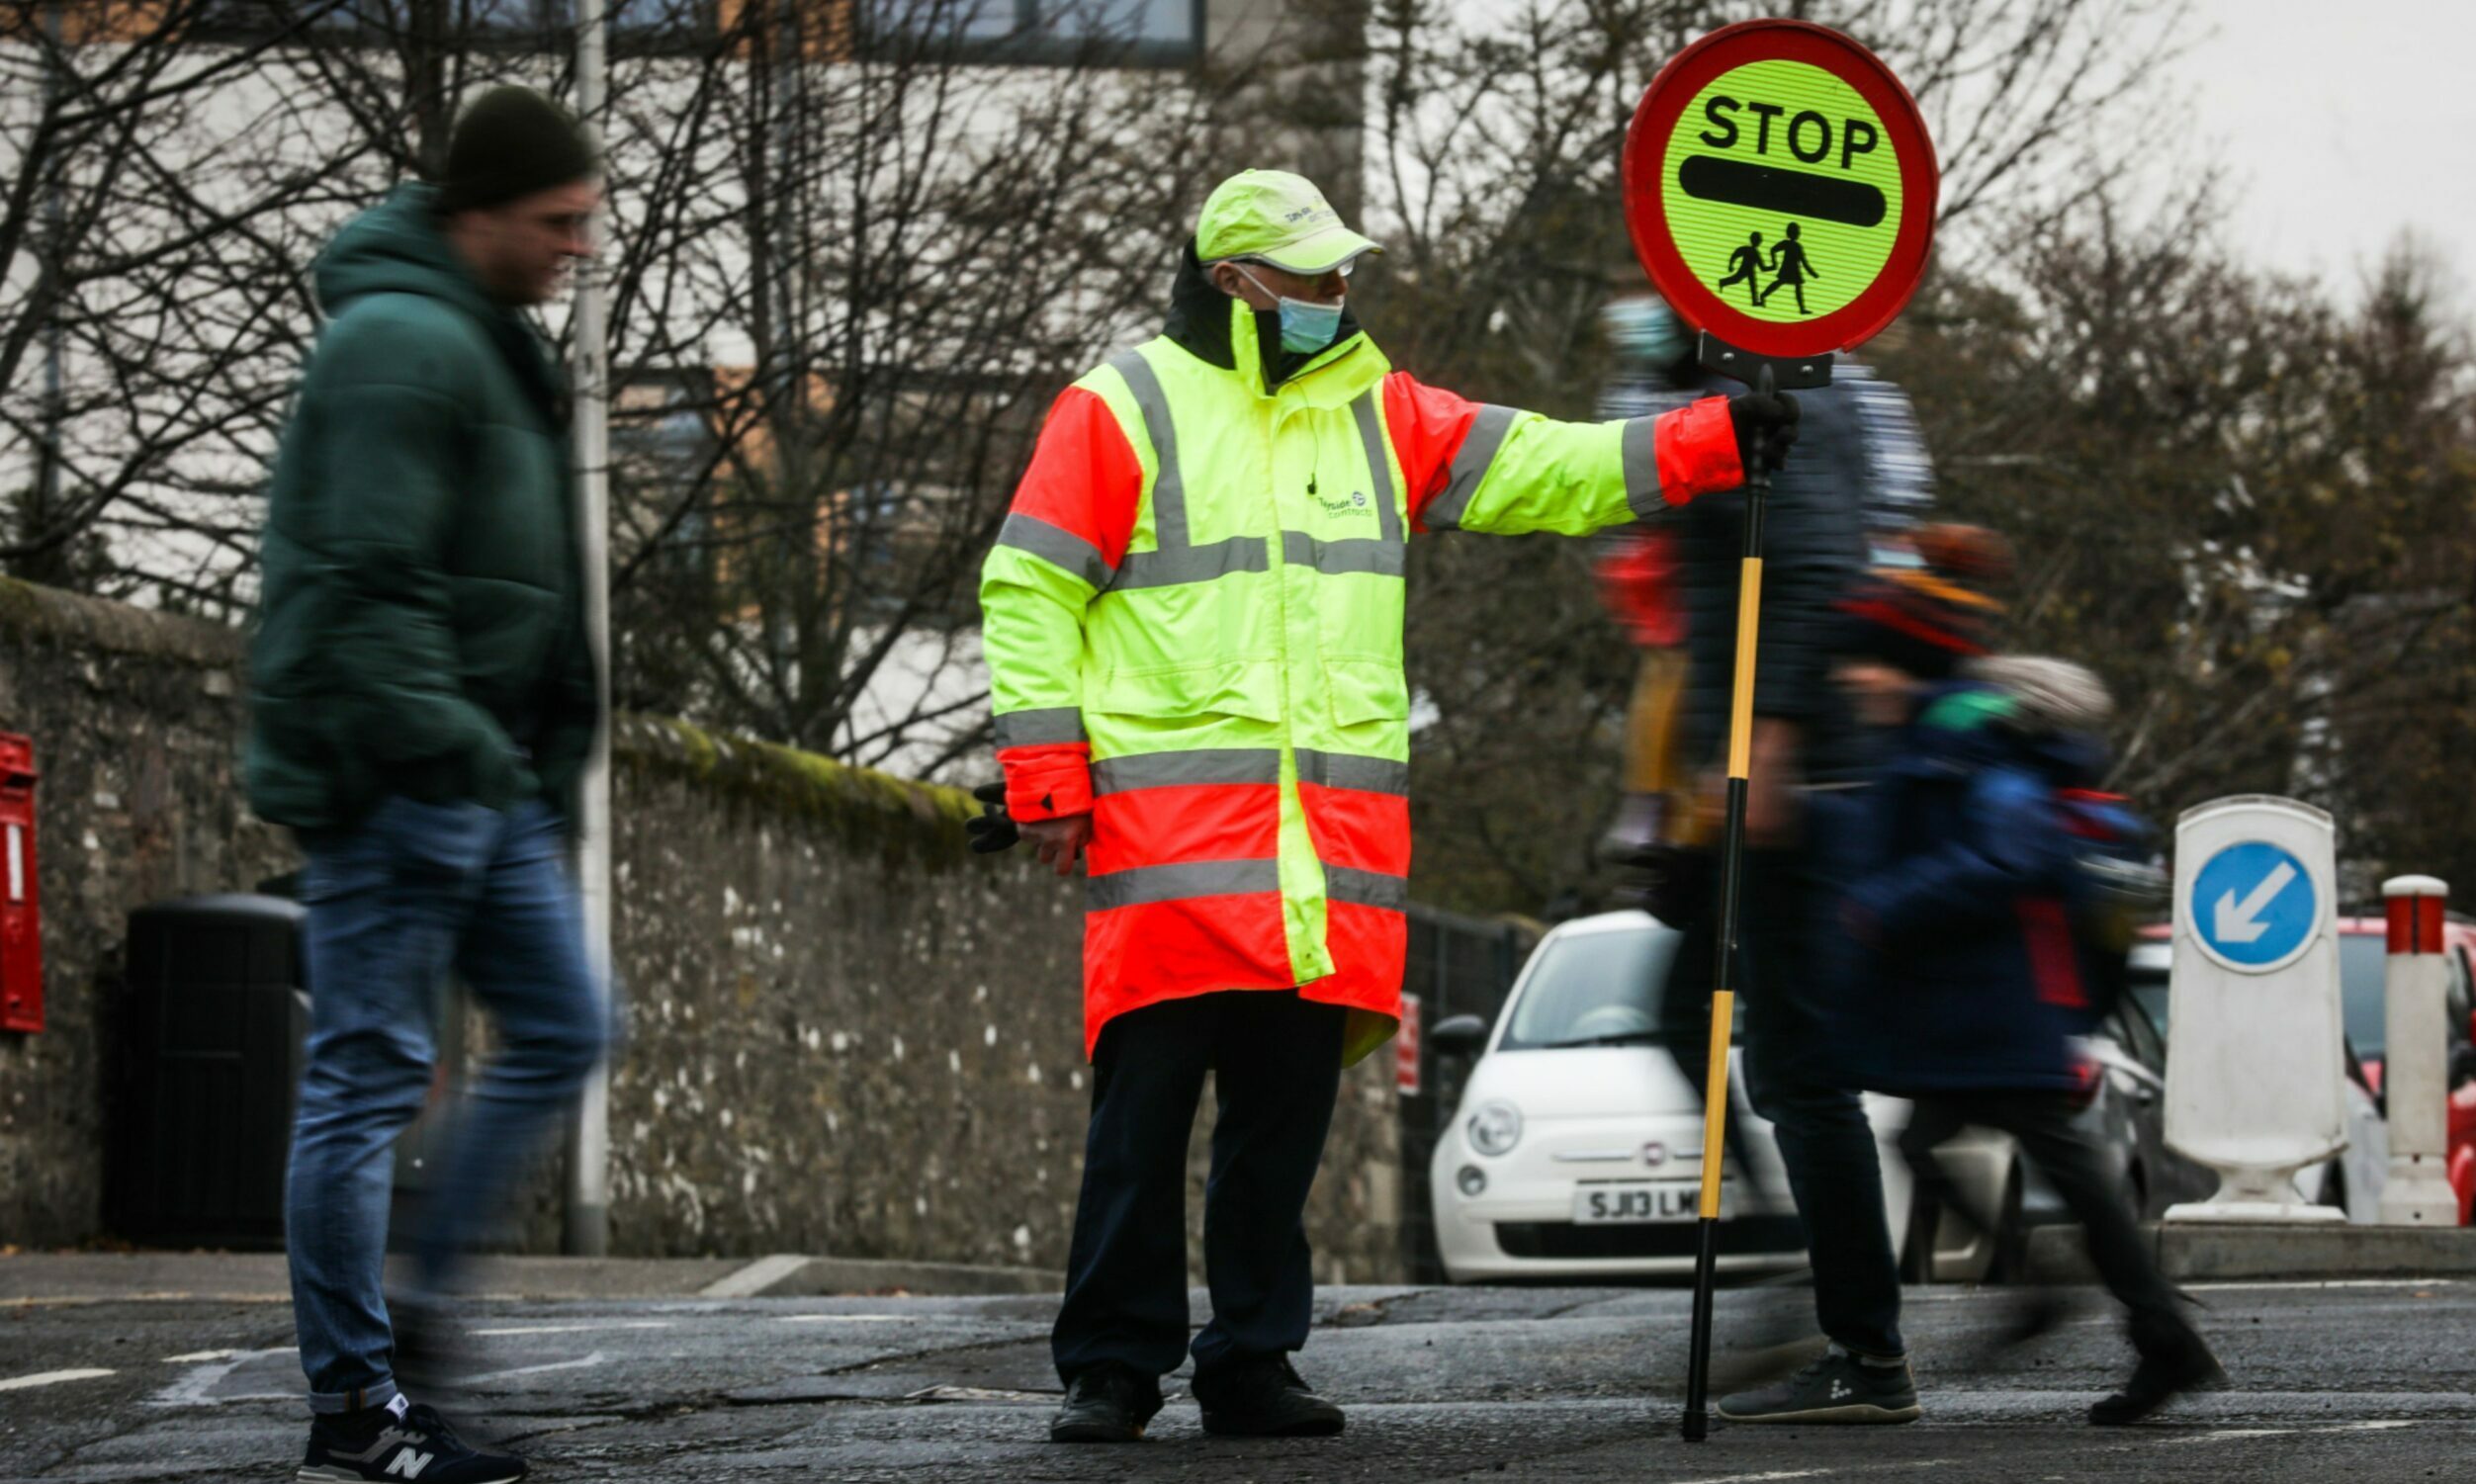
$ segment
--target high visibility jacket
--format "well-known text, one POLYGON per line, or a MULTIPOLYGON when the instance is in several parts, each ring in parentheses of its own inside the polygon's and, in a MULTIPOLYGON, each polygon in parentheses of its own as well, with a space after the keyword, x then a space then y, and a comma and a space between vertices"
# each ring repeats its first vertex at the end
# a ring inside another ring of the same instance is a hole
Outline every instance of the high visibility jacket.
POLYGON ((1396 1029, 1406 941, 1409 696, 1403 665, 1405 540, 1412 530, 1590 533, 1742 480, 1723 399, 1629 422, 1575 425, 1457 397, 1395 373, 1368 337, 1354 334, 1268 390, 1253 312, 1229 301, 1231 366, 1214 365, 1166 335, 1115 357, 1079 381, 1055 402, 982 577, 984 640, 1010 813, 1034 822, 1091 811, 1085 952, 1087 1053, 1112 1016, 1151 1004, 1218 991, 1298 989, 1304 998, 1351 1007, 1347 1056, 1362 1057, 1396 1029))

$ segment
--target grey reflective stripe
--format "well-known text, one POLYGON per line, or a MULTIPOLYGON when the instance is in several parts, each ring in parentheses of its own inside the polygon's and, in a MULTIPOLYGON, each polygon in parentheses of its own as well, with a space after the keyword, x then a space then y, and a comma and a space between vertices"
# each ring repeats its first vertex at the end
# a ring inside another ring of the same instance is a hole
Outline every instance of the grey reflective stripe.
POLYGON ((1157 544, 1162 549, 1185 548, 1191 541, 1183 480, 1169 403, 1157 376, 1138 351, 1129 350, 1111 358, 1107 364, 1125 380, 1135 399, 1156 456, 1156 474, 1152 493, 1157 544))
POLYGON ((1279 861, 1271 859, 1194 862, 1133 868, 1091 877, 1087 881, 1087 907, 1092 911, 1219 895, 1276 892, 1280 889, 1279 861))
POLYGON ((1637 520, 1648 520, 1668 507, 1660 493, 1655 443, 1656 416, 1644 416, 1626 421, 1622 433, 1622 465, 1627 501, 1637 520))
POLYGON ((1372 756, 1328 752, 1299 748, 1295 750, 1299 781, 1329 787, 1407 796, 1409 789, 1409 764, 1372 756))
POLYGON ((1167 548, 1158 551, 1126 554, 1109 590, 1120 591, 1205 581, 1236 572, 1270 570, 1269 544, 1260 537, 1237 537, 1207 546, 1167 548))
POLYGON ((1074 534, 1031 516, 1016 513, 1008 516, 1001 529, 997 544, 1025 552, 1082 577, 1095 588, 1105 588, 1115 574, 1098 548, 1074 534))
POLYGON ((1367 572, 1398 577, 1405 574, 1405 548, 1399 541, 1374 538, 1352 538, 1322 542, 1303 532, 1283 531, 1282 538, 1284 561, 1292 565, 1309 567, 1321 573, 1367 572))
POLYGON ((1376 409, 1376 399, 1380 393, 1380 386, 1371 390, 1352 405, 1360 431, 1377 502, 1380 537, 1387 542, 1401 543, 1405 538, 1401 515, 1397 503, 1386 447, 1376 409))
POLYGON ((995 745, 1000 749, 1017 746, 1081 742, 1086 740, 1080 708, 1064 707, 1025 710, 994 716, 995 745))
POLYGON ((1093 761, 1090 769, 1094 794, 1103 795, 1152 787, 1202 784, 1271 784, 1279 781, 1280 754, 1276 748, 1204 748, 1190 750, 1133 754, 1093 761))
POLYGON ((1493 463, 1518 413, 1517 409, 1488 403, 1479 409, 1449 469, 1447 485, 1428 506, 1423 519, 1430 530, 1458 529, 1473 494, 1493 463))
POLYGON ((1325 869, 1328 897, 1332 900, 1396 911, 1406 910, 1408 898, 1406 877, 1329 865, 1325 869))

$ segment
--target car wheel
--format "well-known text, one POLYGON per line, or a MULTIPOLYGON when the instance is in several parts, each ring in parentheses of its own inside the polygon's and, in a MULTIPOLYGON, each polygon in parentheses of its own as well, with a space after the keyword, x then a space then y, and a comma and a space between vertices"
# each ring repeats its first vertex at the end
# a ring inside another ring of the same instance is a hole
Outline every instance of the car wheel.
POLYGON ((1931 1284, 1935 1279, 1935 1254, 1940 1208, 1930 1197, 1919 1191, 1913 1194, 1900 1265, 1901 1282, 1911 1284, 1931 1284))

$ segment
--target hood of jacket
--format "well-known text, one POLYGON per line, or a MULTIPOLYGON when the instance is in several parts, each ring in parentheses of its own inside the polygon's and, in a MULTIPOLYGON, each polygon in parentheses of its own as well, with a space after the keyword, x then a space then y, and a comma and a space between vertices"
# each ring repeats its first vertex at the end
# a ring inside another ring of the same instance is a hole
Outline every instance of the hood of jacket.
POLYGON ((2062 659, 1994 655, 1968 662, 1954 679, 1925 693, 1902 744, 1895 745, 1895 767, 1922 774, 1962 772, 2004 759, 2027 764, 2059 787, 2094 787, 2102 780, 2109 759, 2102 730, 2111 713, 2111 701, 2102 682, 2085 667, 2062 659))
POLYGON ((1208 364, 1237 372, 1241 349, 1252 349, 1260 387, 1269 393, 1315 365, 1338 358, 1365 335, 1346 300, 1335 342, 1324 350, 1306 355, 1281 349, 1278 310, 1252 310, 1211 284, 1191 239, 1182 249, 1180 267, 1173 284, 1170 309, 1162 333, 1208 364), (1241 338, 1236 325, 1241 315, 1252 317, 1251 333, 1241 338))
POLYGON ((1977 658, 1962 665, 1962 676, 1993 688, 2013 704, 2004 720, 2016 731, 2033 736, 2064 732, 2095 733, 2103 730, 2112 717, 2112 700, 2102 680, 2085 666, 2056 657, 2000 655, 1977 658))
POLYGON ((520 313, 495 302, 450 244, 435 212, 435 189, 425 184, 407 183, 340 228, 314 262, 312 278, 318 304, 331 320, 361 300, 384 294, 411 295, 443 303, 481 325, 557 426, 566 424, 566 390, 540 335, 520 313))

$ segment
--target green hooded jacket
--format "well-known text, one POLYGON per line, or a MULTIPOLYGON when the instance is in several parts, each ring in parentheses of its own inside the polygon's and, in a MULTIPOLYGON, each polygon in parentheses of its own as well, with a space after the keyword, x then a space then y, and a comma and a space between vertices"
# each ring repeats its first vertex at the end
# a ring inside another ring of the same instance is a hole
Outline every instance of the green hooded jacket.
POLYGON ((493 302, 454 253, 434 216, 432 191, 415 184, 346 224, 317 260, 313 282, 327 320, 312 354, 275 463, 263 541, 261 602, 251 648, 251 733, 243 765, 251 807, 263 818, 312 832, 349 828, 387 794, 503 809, 540 796, 566 814, 599 719, 581 601, 576 500, 569 449, 565 382, 538 334, 520 314, 493 302))

